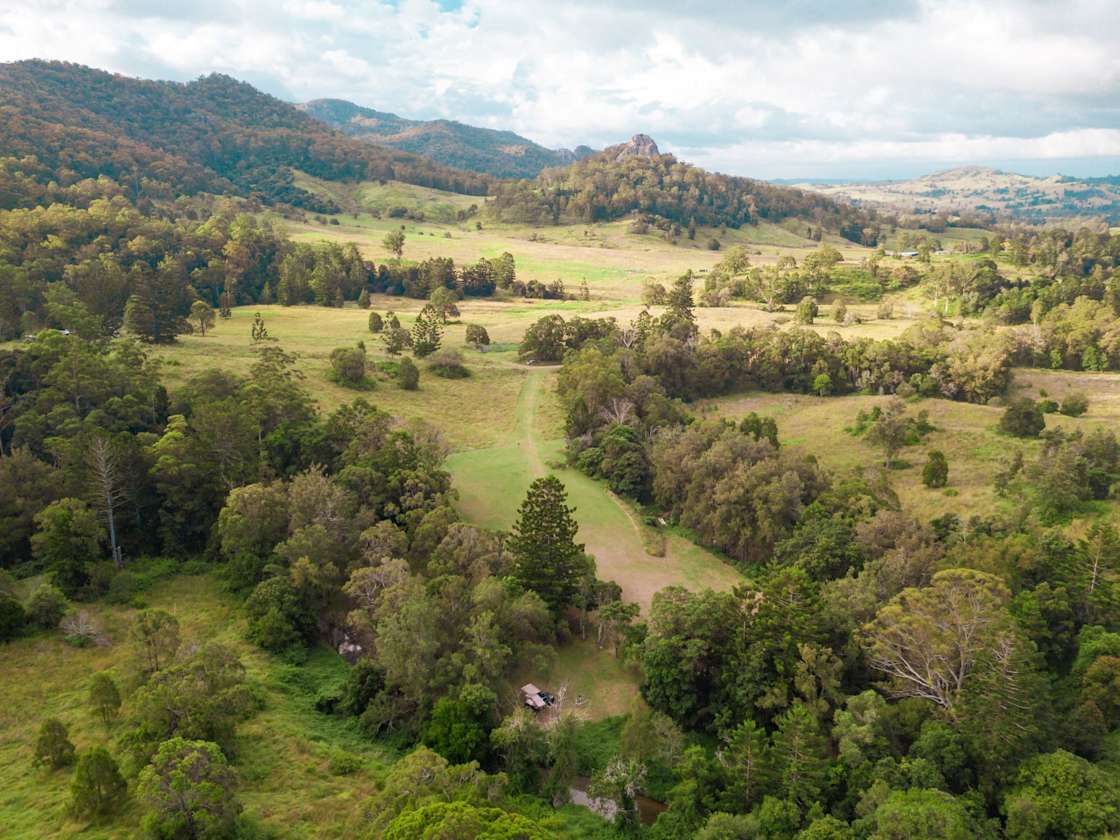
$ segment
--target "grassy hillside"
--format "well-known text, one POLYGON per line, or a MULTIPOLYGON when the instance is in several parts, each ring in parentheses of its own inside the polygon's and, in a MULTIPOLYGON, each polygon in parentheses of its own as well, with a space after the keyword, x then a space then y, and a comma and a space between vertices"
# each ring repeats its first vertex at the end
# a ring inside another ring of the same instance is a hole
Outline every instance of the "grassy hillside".
MULTIPOLYGON (((169 578, 142 595, 145 604, 171 612, 180 622, 184 646, 219 640, 236 648, 261 704, 261 711, 239 729, 235 762, 240 778, 239 793, 250 819, 286 838, 336 838, 358 815, 363 800, 395 757, 390 751, 362 736, 354 719, 333 718, 316 712, 313 705, 318 690, 344 678, 346 667, 342 659, 328 649, 314 649, 307 663, 296 670, 244 641, 244 624, 237 598, 223 593, 215 580, 205 574, 169 578), (354 772, 338 773, 340 755, 353 756, 354 772)), ((64 642, 58 631, 5 645, 0 699, 0 836, 14 840, 53 837, 130 838, 139 835, 140 808, 133 806, 109 829, 77 822, 68 816, 70 770, 32 769, 33 738, 40 720, 53 715, 69 727, 71 739, 79 750, 98 744, 112 745, 119 732, 106 729, 87 706, 87 692, 92 674, 106 670, 120 682, 125 681, 133 652, 125 634, 134 608, 97 603, 87 607, 110 639, 107 647, 76 648, 64 642)))

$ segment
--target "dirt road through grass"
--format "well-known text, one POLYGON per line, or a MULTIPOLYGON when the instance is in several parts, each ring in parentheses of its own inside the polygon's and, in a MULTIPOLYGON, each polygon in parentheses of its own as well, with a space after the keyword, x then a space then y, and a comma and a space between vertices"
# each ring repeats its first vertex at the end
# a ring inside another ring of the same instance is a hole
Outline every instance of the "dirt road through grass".
POLYGON ((579 537, 596 559, 600 578, 616 581, 622 587, 624 598, 647 609, 655 592, 672 584, 694 589, 710 588, 727 590, 743 579, 737 571, 712 554, 675 534, 668 537, 665 556, 656 558, 645 551, 637 517, 624 501, 613 496, 604 485, 572 469, 548 467, 560 461, 564 442, 559 439, 543 439, 535 417, 555 384, 555 369, 526 369, 517 402, 515 428, 507 441, 493 447, 455 452, 447 462, 460 496, 458 507, 467 520, 488 528, 507 529, 515 522, 517 509, 532 481, 552 471, 563 481, 580 526, 579 537))

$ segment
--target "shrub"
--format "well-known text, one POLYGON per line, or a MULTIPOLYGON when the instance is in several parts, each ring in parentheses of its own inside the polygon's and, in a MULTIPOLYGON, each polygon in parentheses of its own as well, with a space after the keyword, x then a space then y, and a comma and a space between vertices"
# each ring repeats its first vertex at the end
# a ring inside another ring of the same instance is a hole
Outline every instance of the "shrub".
POLYGON ((467 343, 479 348, 490 344, 490 338, 487 331, 483 326, 475 324, 469 324, 466 328, 466 332, 465 339, 467 343))
POLYGON ((1059 404, 1055 401, 1051 399, 1044 399, 1039 401, 1038 406, 1040 411, 1046 414, 1058 413, 1059 409, 1059 404))
POLYGON ((43 630, 49 630, 57 628, 69 606, 69 601, 59 589, 48 583, 44 583, 39 586, 32 595, 27 604, 26 611, 26 618, 28 622, 43 630))
POLYGON ((715 251, 719 251, 721 247, 721 244, 718 239, 714 238, 710 238, 707 243, 708 250, 715 251))
POLYGON ((1084 393, 1078 392, 1070 392, 1063 400, 1060 407, 1060 413, 1066 416, 1075 417, 1085 414, 1089 406, 1089 402, 1088 398, 1084 393))
POLYGON ((249 622, 248 637, 263 648, 273 652, 279 652, 295 645, 301 644, 309 637, 314 626, 314 618, 301 602, 288 577, 278 576, 260 582, 245 603, 245 611, 249 622))
POLYGON ((59 769, 73 763, 75 755, 75 747, 69 739, 67 727, 56 718, 49 718, 43 721, 39 731, 36 743, 34 760, 36 764, 48 766, 52 769, 59 769))
POLYGON ((1030 438, 1037 437, 1045 427, 1045 420, 1039 405, 1029 398, 1023 397, 1015 400, 1008 406, 1000 420, 999 426, 1000 430, 1008 434, 1018 437, 1030 438))
POLYGON ((819 312, 818 306, 814 298, 807 296, 802 298, 797 308, 796 313, 797 323, 804 325, 811 325, 819 312))
POLYGON ((13 597, 6 595, 0 595, 0 642, 10 641, 18 636, 23 630, 26 620, 26 616, 23 606, 13 597))
POLYGON ((430 357, 429 368, 435 375, 449 379, 458 379, 465 378, 470 375, 468 370, 463 363, 463 357, 458 351, 445 349, 438 352, 430 357))
POLYGON ((368 328, 371 333, 380 333, 384 327, 384 323, 380 314, 376 312, 371 312, 368 321, 368 328))
POLYGON ((361 348, 347 348, 341 347, 335 349, 331 352, 330 359, 332 367, 332 378, 341 385, 352 387, 361 387, 367 383, 365 374, 366 368, 366 354, 361 348))
POLYGON ((419 370, 413 361, 409 357, 404 357, 400 362, 397 373, 398 386, 404 390, 417 390, 419 381, 419 370))
POLYGON ((842 301, 838 301, 834 304, 833 311, 833 316, 836 323, 840 324, 844 324, 846 320, 847 312, 846 304, 842 301))
POLYGON ((927 461, 923 468, 922 477, 923 484, 930 488, 941 488, 947 484, 948 474, 948 464, 944 453, 939 450, 930 450, 927 461))
POLYGON ((360 293, 357 301, 359 308, 365 309, 369 309, 370 305, 370 296, 367 289, 363 289, 360 293))

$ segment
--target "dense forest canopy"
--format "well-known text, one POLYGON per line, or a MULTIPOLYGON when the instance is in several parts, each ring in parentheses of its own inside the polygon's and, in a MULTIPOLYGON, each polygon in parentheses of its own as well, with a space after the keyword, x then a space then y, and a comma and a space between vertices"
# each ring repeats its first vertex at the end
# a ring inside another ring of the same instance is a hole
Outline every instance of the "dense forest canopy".
POLYGON ((134 79, 68 63, 26 61, 0 65, 0 207, 26 207, 59 199, 60 192, 82 180, 105 176, 122 185, 133 201, 207 192, 236 194, 323 211, 337 210, 328 201, 293 186, 291 172, 295 168, 329 180, 391 179, 464 193, 486 194, 490 180, 485 176, 452 170, 415 155, 373 146, 345 137, 288 104, 224 75, 214 74, 187 84, 134 79))
POLYGON ((658 215, 684 226, 691 224, 737 227, 762 221, 778 222, 793 217, 805 220, 807 224, 833 231, 852 241, 873 246, 879 237, 875 214, 808 192, 741 177, 707 172, 667 154, 618 156, 607 150, 563 168, 546 170, 535 180, 499 184, 488 207, 499 220, 555 225, 562 220, 588 223, 621 218, 634 212, 658 215))

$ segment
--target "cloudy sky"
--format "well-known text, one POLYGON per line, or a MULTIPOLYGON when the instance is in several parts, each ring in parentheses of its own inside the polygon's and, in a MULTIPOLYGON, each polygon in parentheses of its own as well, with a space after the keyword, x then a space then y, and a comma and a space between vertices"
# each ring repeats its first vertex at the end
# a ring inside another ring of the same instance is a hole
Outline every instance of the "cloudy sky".
POLYGON ((1120 172, 1120 24, 1117 0, 799 0, 690 2, 654 0, 198 0, 0 0, 0 61, 36 57, 70 60, 131 75, 185 81, 213 71, 234 75, 288 101, 334 96, 413 118, 445 117, 496 128, 509 128, 548 146, 609 145, 641 130, 686 160, 721 171, 770 178, 900 178, 966 163, 982 163, 1034 174, 1100 175, 1120 172))

